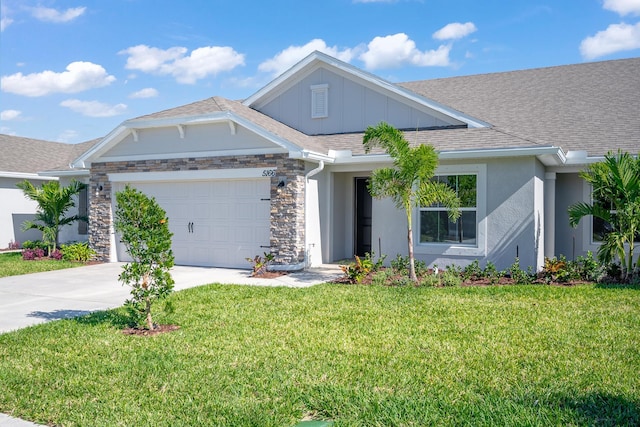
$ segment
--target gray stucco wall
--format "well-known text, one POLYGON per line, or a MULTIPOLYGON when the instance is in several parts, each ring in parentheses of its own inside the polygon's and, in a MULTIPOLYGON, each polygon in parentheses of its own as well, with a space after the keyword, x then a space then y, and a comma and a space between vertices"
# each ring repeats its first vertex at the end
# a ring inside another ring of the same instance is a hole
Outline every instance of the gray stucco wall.
POLYGON ((583 202, 588 202, 588 200, 584 200, 584 181, 579 177, 577 173, 558 173, 556 176, 556 207, 555 211, 556 223, 555 252, 557 256, 564 255, 569 259, 573 259, 578 256, 585 255, 591 240, 585 235, 589 230, 591 226, 591 218, 583 218, 580 222, 577 228, 570 227, 569 222, 568 207, 574 203, 583 202))
MULTIPOLYGON (((478 248, 470 248, 465 255, 465 248, 456 251, 444 250, 445 245, 416 245, 416 257, 431 265, 436 264, 442 267, 452 264, 464 266, 477 259, 484 265, 490 260, 500 269, 507 269, 513 262, 518 254, 522 268, 529 266, 537 268, 543 246, 542 237, 544 233, 541 215, 543 205, 541 188, 544 169, 534 157, 526 158, 503 158, 490 160, 482 164, 486 166, 486 174, 482 173, 486 182, 486 194, 478 194, 479 201, 484 196, 485 209, 486 239, 478 242, 478 248)), ((357 176, 367 176, 367 171, 366 172, 334 173, 332 221, 332 241, 331 261, 352 256, 353 246, 353 178, 357 176)), ((388 261, 399 254, 405 256, 407 252, 406 217, 403 211, 397 210, 391 200, 373 200, 373 222, 372 241, 377 253, 379 241, 388 261)), ((417 210, 414 214, 414 241, 417 242, 419 225, 417 210)), ((441 163, 441 166, 454 167, 465 164, 441 163)))
POLYGON ((359 82, 355 82, 339 74, 320 68, 309 75, 274 99, 256 107, 259 111, 307 134, 316 135, 363 131, 369 125, 375 125, 381 121, 385 121, 400 129, 456 125, 461 125, 462 123, 435 111, 427 113, 424 106, 421 111, 417 105, 412 106, 399 101, 400 97, 395 97, 373 90, 359 82), (311 119, 311 85, 328 84, 328 118, 311 119))

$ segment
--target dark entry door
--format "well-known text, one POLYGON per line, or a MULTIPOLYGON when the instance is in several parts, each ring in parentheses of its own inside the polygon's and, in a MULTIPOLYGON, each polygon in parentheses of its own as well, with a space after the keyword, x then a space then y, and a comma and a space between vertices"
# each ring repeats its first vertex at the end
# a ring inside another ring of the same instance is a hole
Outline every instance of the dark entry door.
POLYGON ((368 185, 368 178, 355 178, 355 246, 355 255, 364 256, 367 252, 371 253, 372 231, 372 199, 367 187, 368 185))

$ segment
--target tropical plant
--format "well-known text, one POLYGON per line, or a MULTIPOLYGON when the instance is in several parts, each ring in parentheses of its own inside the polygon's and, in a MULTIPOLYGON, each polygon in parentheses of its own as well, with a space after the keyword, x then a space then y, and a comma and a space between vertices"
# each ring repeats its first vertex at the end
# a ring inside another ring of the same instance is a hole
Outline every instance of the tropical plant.
POLYGON ((58 245, 59 230, 64 226, 79 220, 87 220, 85 216, 76 215, 66 216, 67 212, 75 206, 74 196, 80 193, 87 185, 73 179, 67 187, 61 187, 58 181, 49 181, 45 183, 39 188, 34 186, 31 182, 25 180, 15 185, 22 190, 26 197, 38 203, 38 208, 33 221, 25 221, 22 226, 23 230, 36 229, 42 232, 43 240, 47 243, 50 254, 58 245))
POLYGON ((151 312, 152 306, 155 302, 168 296, 173 288, 174 281, 169 271, 174 264, 174 258, 171 248, 171 240, 172 234, 169 230, 166 212, 157 204, 156 200, 127 185, 124 190, 116 193, 116 205, 114 226, 133 261, 124 265, 118 280, 131 287, 131 298, 126 303, 135 317, 137 324, 151 330, 155 328, 151 312))
POLYGON ((64 259, 68 261, 86 262, 92 259, 96 254, 95 250, 89 247, 88 242, 78 242, 74 243, 70 243, 61 245, 61 252, 64 259))
POLYGON ((576 227, 582 218, 590 215, 603 221, 610 227, 610 231, 605 234, 597 255, 600 262, 606 265, 618 259, 621 264, 623 278, 628 279, 640 269, 640 258, 634 263, 635 242, 638 238, 640 231, 640 158, 635 158, 629 154, 618 151, 618 154, 608 153, 603 161, 590 165, 587 169, 580 172, 580 177, 587 181, 592 187, 592 195, 593 203, 577 203, 569 207, 569 219, 571 227, 576 227))
POLYGON ((363 259, 356 255, 355 258, 355 262, 350 263, 346 265, 339 265, 344 274, 346 279, 352 284, 359 283, 374 269, 374 265, 371 258, 365 258, 363 259))
POLYGON ((385 150, 393 160, 393 166, 374 170, 371 175, 369 182, 369 192, 375 198, 391 198, 397 208, 405 211, 407 222, 407 236, 409 263, 409 278, 417 284, 418 280, 416 273, 413 243, 412 210, 418 206, 428 206, 441 202, 448 210, 448 215, 451 221, 455 221, 460 215, 460 201, 454 191, 444 183, 432 181, 438 164, 438 156, 434 148, 430 145, 422 145, 411 147, 401 131, 382 121, 375 127, 370 126, 366 129, 363 140, 365 150, 368 154, 374 147, 379 146, 385 150))
POLYGON ((254 277, 263 274, 267 272, 269 265, 275 260, 275 255, 271 253, 263 252, 264 256, 257 255, 253 258, 246 258, 246 260, 252 264, 252 272, 251 276, 254 277))

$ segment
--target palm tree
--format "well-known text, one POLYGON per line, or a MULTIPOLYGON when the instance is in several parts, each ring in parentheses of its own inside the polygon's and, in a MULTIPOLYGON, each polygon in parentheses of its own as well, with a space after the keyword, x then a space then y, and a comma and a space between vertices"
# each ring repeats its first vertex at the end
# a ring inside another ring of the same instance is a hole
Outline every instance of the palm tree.
POLYGON ((598 252, 598 257, 601 263, 608 264, 616 258, 620 260, 624 279, 631 277, 640 267, 640 257, 634 267, 633 260, 635 244, 640 231, 640 159, 619 151, 617 154, 608 153, 603 161, 591 165, 585 170, 580 173, 580 177, 586 180, 592 187, 593 204, 583 203, 577 203, 569 207, 569 218, 571 227, 576 227, 583 217, 590 215, 606 222, 612 228, 604 237, 598 252))
POLYGON ((87 185, 73 179, 67 187, 60 187, 59 181, 50 181, 45 183, 39 188, 34 186, 31 182, 25 180, 15 185, 22 190, 26 197, 38 203, 38 208, 33 221, 25 221, 22 226, 23 230, 34 229, 40 230, 43 234, 43 240, 50 245, 50 253, 58 244, 59 231, 63 226, 79 220, 87 220, 87 218, 79 215, 65 216, 68 210, 75 206, 74 196, 80 193, 87 185))
POLYGON ((414 207, 425 206, 441 203, 448 209, 448 216, 451 221, 456 221, 460 215, 459 209, 460 201, 453 190, 446 184, 436 182, 432 180, 438 164, 438 157, 433 147, 429 145, 420 145, 416 147, 410 147, 402 132, 385 122, 381 122, 375 127, 370 126, 366 129, 363 140, 365 150, 368 154, 374 147, 381 146, 390 156, 393 160, 393 167, 377 169, 372 172, 369 182, 369 191, 373 198, 391 198, 398 209, 404 209, 407 220, 407 233, 409 262, 410 266, 409 273, 410 279, 417 283, 413 245, 412 211, 414 207))

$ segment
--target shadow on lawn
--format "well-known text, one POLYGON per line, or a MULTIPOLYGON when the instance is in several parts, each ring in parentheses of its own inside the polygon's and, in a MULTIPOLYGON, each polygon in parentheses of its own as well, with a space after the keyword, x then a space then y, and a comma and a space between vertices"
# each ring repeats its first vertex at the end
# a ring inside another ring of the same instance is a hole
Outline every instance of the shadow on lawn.
POLYGON ((579 420, 587 425, 609 426, 632 425, 640 425, 640 401, 629 400, 624 397, 601 393, 579 394, 577 392, 575 396, 569 396, 565 394, 556 395, 555 404, 552 396, 548 398, 550 406, 556 406, 562 409, 573 412, 579 420))
POLYGON ((81 324, 92 326, 103 324, 108 324, 117 328, 123 328, 131 326, 132 320, 128 314, 121 309, 115 309, 117 310, 98 311, 90 313, 74 319, 77 322, 81 324))
POLYGON ((603 289, 625 289, 640 290, 640 284, 623 284, 617 283, 613 284, 603 283, 597 283, 594 288, 603 289))
POLYGON ((53 320, 68 319, 86 315, 90 313, 90 311, 84 310, 62 310, 58 309, 53 311, 48 312, 42 311, 34 311, 27 314, 28 317, 32 317, 39 318, 47 320, 53 320))

